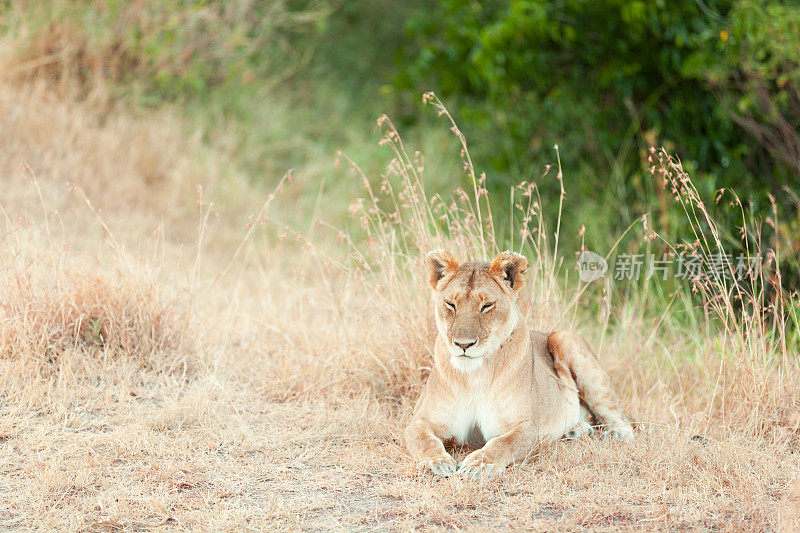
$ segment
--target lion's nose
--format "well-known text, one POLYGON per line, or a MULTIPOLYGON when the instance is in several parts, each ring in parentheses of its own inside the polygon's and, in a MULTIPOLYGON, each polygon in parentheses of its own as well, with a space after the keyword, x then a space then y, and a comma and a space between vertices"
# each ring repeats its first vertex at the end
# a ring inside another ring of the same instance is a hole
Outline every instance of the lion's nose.
POLYGON ((458 341, 454 340, 454 343, 464 351, 470 347, 476 344, 476 341, 464 341, 466 342, 458 341))

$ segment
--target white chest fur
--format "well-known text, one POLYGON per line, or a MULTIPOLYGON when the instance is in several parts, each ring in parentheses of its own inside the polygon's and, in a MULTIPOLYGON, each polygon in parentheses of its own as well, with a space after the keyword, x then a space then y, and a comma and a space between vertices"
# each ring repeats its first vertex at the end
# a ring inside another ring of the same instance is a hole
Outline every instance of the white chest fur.
POLYGON ((487 441, 500 434, 500 407, 493 402, 487 387, 475 386, 458 398, 456 403, 451 407, 450 429, 453 437, 460 443, 470 442, 475 444, 480 440, 487 441))

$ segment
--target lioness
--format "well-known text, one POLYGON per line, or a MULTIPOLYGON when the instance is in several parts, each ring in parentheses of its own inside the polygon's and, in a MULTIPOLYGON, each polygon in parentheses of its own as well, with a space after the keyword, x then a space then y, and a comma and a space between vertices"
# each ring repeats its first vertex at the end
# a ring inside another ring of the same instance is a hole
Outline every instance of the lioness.
POLYGON ((405 434, 406 443, 413 457, 435 474, 447 476, 457 472, 473 478, 498 475, 511 463, 521 460, 541 442, 563 438, 574 439, 593 432, 592 416, 603 425, 605 438, 625 440, 633 438, 633 429, 622 413, 608 376, 589 346, 580 336, 563 330, 548 334, 528 330, 516 302, 528 263, 521 254, 502 252, 492 262, 472 261, 461 264, 448 252, 437 249, 426 256, 427 274, 435 295, 435 315, 438 333, 435 345, 434 366, 405 434), (458 443, 484 444, 458 464, 445 450, 442 439, 455 438, 458 443))

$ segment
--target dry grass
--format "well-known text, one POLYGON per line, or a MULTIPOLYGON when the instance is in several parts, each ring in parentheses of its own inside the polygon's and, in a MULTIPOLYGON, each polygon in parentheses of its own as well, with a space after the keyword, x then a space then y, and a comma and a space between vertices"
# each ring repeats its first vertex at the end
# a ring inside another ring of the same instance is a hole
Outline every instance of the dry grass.
POLYGON ((87 358, 99 359, 106 363, 122 357, 144 369, 153 369, 168 361, 167 366, 186 360, 192 348, 183 340, 185 321, 164 300, 155 283, 135 283, 128 275, 113 279, 90 271, 48 266, 40 276, 28 269, 17 273, 7 269, 4 286, 0 287, 0 317, 3 335, 0 339, 0 358, 15 361, 22 370, 59 370, 64 355, 76 352, 87 358))
MULTIPOLYGON (((310 238, 283 227, 286 239, 270 245, 262 236, 273 223, 245 228, 247 199, 267 195, 229 176, 226 181, 212 151, 186 133, 170 114, 133 116, 129 111, 97 105, 41 78, 14 78, 0 87, 0 171, 3 181, 0 278, 0 527, 12 529, 370 529, 649 529, 797 530, 800 525, 800 398, 796 354, 784 353, 755 332, 764 322, 738 322, 738 333, 703 339, 702 332, 674 330, 626 305, 614 310, 615 327, 577 309, 579 287, 564 293, 532 185, 517 189, 525 247, 537 251, 524 304, 533 325, 573 325, 594 342, 638 428, 633 444, 610 445, 595 439, 553 444, 497 481, 476 484, 456 478, 437 480, 416 471, 399 438, 425 377, 433 334, 418 252, 439 245, 457 246, 464 256, 486 256, 497 250, 480 180, 463 152, 475 188, 450 201, 425 196, 422 166, 387 122, 385 142, 397 151, 386 182, 353 206, 364 239, 318 227, 310 238), (206 190, 198 208, 195 186, 206 190), (207 201, 219 203, 218 219, 207 201)), ((269 208, 251 221, 269 220, 269 208)))

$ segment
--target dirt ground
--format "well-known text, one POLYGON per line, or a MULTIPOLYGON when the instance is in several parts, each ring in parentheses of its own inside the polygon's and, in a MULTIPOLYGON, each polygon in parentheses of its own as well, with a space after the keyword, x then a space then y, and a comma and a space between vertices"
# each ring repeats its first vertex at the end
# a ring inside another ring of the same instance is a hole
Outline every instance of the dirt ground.
MULTIPOLYGON (((0 414, 0 488, 5 503, 0 525, 8 529, 137 530, 154 528, 220 530, 261 529, 346 530, 473 529, 706 530, 791 530, 797 524, 800 462, 796 453, 782 454, 760 442, 735 439, 692 440, 690 432, 653 424, 640 425, 634 443, 610 444, 595 438, 553 444, 496 480, 475 483, 456 477, 445 479, 418 472, 400 442, 401 422, 408 415, 366 397, 277 402, 231 375, 202 375, 187 381, 179 376, 150 376, 119 368, 114 385, 101 378, 81 384, 79 393, 66 394, 65 400, 33 409, 4 400, 0 414)), ((451 450, 459 457, 468 450, 451 450)))

